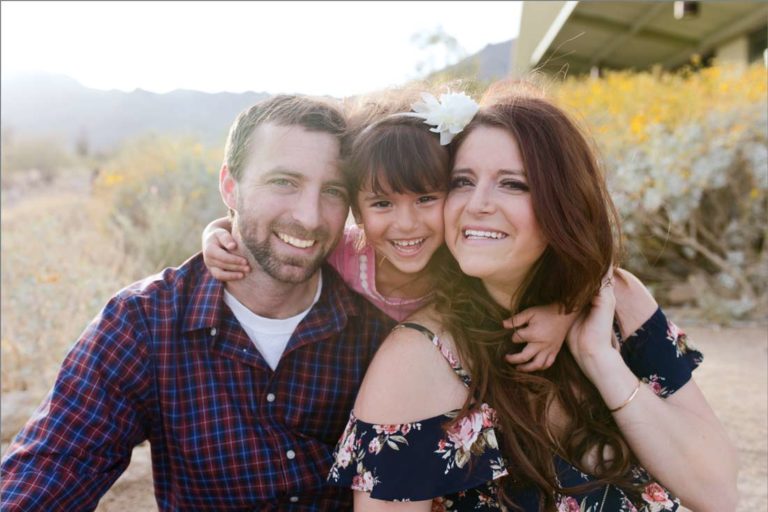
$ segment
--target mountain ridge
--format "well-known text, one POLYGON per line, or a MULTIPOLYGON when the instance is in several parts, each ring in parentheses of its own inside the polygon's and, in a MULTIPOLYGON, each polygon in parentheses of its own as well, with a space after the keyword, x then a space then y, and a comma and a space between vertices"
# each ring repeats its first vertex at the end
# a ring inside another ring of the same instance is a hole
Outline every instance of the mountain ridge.
MULTIPOLYGON (((0 99, 2 103, 2 129, 4 140, 29 138, 52 139, 70 148, 86 145, 89 151, 98 152, 111 150, 126 140, 150 133, 194 136, 206 145, 223 146, 229 126, 241 111, 272 94, 252 91, 239 93, 223 92, 211 93, 181 88, 165 93, 157 93, 138 88, 128 92, 115 89, 104 90, 85 87, 74 78, 60 74, 35 72, 12 76, 3 76, 0 82, 0 99)), ((447 68, 434 73, 472 74, 481 81, 488 81, 505 76, 511 68, 511 53, 514 40, 488 45, 480 51, 447 68)))

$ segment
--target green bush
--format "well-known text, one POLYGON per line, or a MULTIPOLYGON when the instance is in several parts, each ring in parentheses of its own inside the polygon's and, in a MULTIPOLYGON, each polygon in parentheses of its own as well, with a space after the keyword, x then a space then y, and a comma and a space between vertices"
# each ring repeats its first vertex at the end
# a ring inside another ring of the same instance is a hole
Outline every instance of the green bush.
POLYGON ((180 264, 186 258, 200 250, 200 236, 203 228, 213 218, 223 215, 225 210, 218 192, 217 182, 222 152, 222 148, 208 149, 193 140, 147 137, 123 145, 117 153, 105 163, 94 188, 95 198, 109 206, 110 213, 104 220, 104 228, 116 231, 125 242, 130 255, 141 260, 141 266, 149 272, 180 264))

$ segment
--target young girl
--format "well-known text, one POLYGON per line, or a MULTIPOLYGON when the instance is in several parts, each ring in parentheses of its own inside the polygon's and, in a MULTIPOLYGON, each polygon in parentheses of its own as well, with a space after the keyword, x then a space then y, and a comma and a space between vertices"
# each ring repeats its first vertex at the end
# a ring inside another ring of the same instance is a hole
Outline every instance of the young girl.
MULTIPOLYGON (((347 284, 397 321, 402 321, 431 300, 433 283, 430 274, 444 257, 443 206, 449 179, 449 155, 446 147, 420 116, 412 115, 410 102, 403 98, 373 98, 362 102, 350 119, 352 143, 343 169, 352 201, 352 211, 356 224, 348 226, 341 241, 328 260, 347 284)), ((517 327, 512 340, 527 345, 522 351, 507 356, 507 360, 523 371, 541 370, 551 365, 573 320, 573 315, 561 315, 556 305, 527 309, 504 323, 508 327, 517 327)), ((237 246, 229 231, 227 219, 218 219, 210 224, 203 234, 203 253, 206 264, 216 278, 224 281, 242 278, 249 271, 245 259, 237 255, 237 246)), ((440 98, 460 105, 474 115, 473 104, 465 95, 452 94, 440 98)), ((417 103, 413 106, 418 110, 425 105, 417 103)), ((437 101, 429 95, 426 100, 437 101)), ((447 143, 444 134, 441 141, 447 143)))

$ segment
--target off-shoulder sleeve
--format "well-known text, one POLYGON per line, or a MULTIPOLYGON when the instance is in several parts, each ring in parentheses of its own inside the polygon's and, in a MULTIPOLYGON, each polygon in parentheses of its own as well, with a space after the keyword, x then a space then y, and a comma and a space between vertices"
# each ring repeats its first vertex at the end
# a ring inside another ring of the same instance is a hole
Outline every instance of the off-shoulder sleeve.
POLYGON ((649 385, 658 396, 666 397, 674 393, 689 381, 693 371, 703 361, 703 355, 688 339, 685 333, 667 318, 660 307, 639 329, 622 342, 621 353, 628 366, 641 380, 649 385))
POLYGON ((412 423, 392 425, 372 424, 360 421, 352 414, 334 453, 334 461, 328 479, 332 484, 370 493, 372 498, 390 501, 413 501, 426 500, 477 487, 507 474, 493 427, 494 411, 485 404, 453 424, 455 412, 412 423))

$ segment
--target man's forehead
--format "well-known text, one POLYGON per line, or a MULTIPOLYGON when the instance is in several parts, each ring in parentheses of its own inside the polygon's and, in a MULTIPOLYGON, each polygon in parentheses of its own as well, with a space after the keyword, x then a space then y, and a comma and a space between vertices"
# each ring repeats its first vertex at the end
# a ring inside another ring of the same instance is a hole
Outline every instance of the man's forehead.
POLYGON ((310 177, 315 175, 334 179, 341 176, 339 167, 340 143, 337 137, 327 132, 309 130, 300 125, 282 125, 265 123, 256 127, 251 137, 248 168, 254 166, 260 169, 263 173, 277 171, 310 177))
POLYGON ((288 147, 295 149, 320 149, 324 146, 328 146, 328 153, 338 156, 340 149, 339 139, 331 133, 315 130, 310 130, 301 125, 285 125, 270 123, 263 123, 254 128, 250 138, 250 146, 252 151, 280 151, 288 147))

